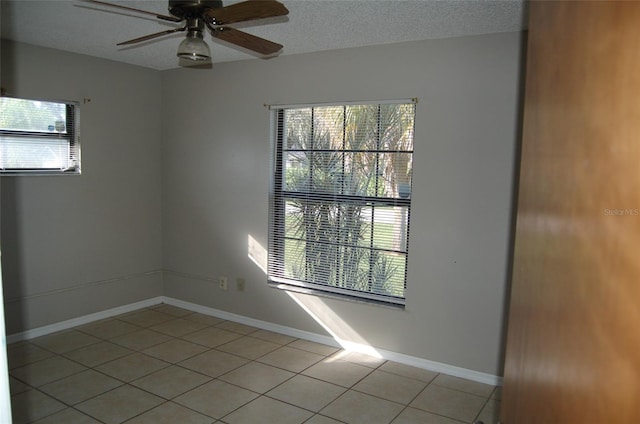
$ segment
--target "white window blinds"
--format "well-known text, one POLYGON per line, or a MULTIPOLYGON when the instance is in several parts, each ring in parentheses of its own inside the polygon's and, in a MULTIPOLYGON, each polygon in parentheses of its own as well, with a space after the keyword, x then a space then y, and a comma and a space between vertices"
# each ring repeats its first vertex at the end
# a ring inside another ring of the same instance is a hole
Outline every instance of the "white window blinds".
POLYGON ((76 103, 33 100, 7 97, 0 97, 0 174, 19 174, 80 173, 80 168, 78 134, 77 128, 78 120, 78 109, 76 103))
POLYGON ((356 298, 370 301, 404 305, 405 298, 413 159, 415 102, 409 101, 374 104, 360 104, 272 107, 275 130, 273 176, 270 197, 268 283, 281 288, 356 298))

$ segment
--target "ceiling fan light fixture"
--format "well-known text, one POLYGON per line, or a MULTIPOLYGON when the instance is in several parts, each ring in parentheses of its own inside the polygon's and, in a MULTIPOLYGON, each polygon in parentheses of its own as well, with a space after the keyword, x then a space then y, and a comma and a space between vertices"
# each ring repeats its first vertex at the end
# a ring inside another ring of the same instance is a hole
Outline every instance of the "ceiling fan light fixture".
POLYGON ((203 39, 202 31, 189 30, 185 39, 180 44, 177 52, 177 56, 182 59, 186 59, 194 61, 208 61, 211 57, 210 49, 203 39))

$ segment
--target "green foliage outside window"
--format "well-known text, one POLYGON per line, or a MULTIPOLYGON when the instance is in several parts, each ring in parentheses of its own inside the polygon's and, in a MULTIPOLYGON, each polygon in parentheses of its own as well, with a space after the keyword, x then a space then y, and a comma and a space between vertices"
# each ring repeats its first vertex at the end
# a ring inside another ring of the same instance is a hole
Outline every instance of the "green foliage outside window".
POLYGON ((384 104, 380 105, 333 106, 283 110, 282 155, 282 179, 283 251, 278 259, 283 265, 283 278, 352 291, 403 299, 405 291, 408 225, 413 148, 414 104, 384 104))

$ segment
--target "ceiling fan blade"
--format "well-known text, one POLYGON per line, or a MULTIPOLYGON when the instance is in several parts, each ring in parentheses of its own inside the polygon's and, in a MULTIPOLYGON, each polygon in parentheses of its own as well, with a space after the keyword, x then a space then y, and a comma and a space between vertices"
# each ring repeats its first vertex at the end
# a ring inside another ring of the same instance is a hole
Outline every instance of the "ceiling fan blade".
POLYGON ((279 44, 270 41, 230 27, 213 28, 209 26, 213 37, 217 38, 222 40, 256 52, 263 55, 269 55, 277 52, 281 50, 283 46, 279 44))
POLYGON ((185 27, 177 28, 163 31, 156 33, 151 34, 133 39, 123 42, 117 44, 118 46, 127 45, 133 44, 145 41, 165 35, 186 30, 186 25, 185 27))
POLYGON ((225 25, 245 21, 272 17, 283 16, 289 13, 288 9, 281 3, 275 0, 249 0, 220 8, 208 9, 204 13, 213 20, 211 24, 218 25, 225 25))
POLYGON ((183 19, 172 16, 158 14, 154 12, 151 12, 130 7, 111 3, 106 2, 98 0, 82 0, 89 3, 90 3, 113 7, 143 14, 151 15, 159 19, 174 22, 181 22, 183 19))

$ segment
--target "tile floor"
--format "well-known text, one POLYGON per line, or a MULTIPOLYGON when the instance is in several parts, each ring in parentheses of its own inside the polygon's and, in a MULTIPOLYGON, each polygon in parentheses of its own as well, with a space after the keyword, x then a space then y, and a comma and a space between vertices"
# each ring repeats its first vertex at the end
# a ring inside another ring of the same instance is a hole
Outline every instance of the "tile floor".
POLYGON ((500 399, 499 388, 378 359, 192 312, 169 305, 158 305, 42 337, 9 345, 8 352, 14 424, 30 423, 83 424, 99 423, 204 424, 216 423, 239 424, 298 423, 321 424, 341 423, 446 424, 470 423, 482 419, 486 424, 497 422, 500 399))

